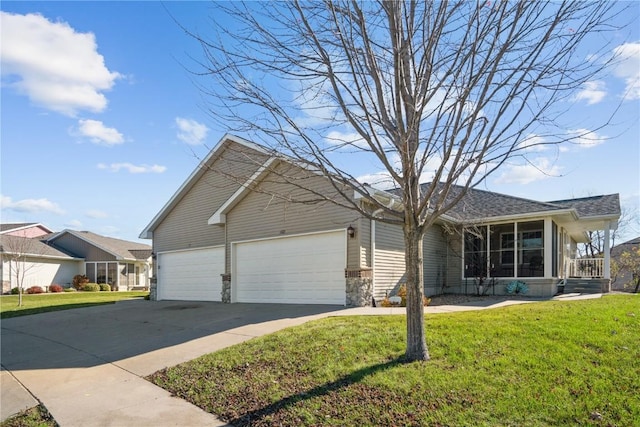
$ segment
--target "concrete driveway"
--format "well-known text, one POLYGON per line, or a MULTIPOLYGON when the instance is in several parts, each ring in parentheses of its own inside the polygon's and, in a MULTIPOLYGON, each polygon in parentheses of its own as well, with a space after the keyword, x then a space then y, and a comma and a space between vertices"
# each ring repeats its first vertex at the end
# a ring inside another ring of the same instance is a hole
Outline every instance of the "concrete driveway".
POLYGON ((165 367, 175 365, 240 342, 314 319, 336 314, 347 314, 350 310, 335 306, 291 305, 229 304, 202 302, 159 302, 132 300, 114 304, 5 319, 1 322, 1 359, 2 369, 0 402, 3 419, 41 401, 61 426, 212 426, 225 425, 213 416, 144 380, 145 376, 165 367))

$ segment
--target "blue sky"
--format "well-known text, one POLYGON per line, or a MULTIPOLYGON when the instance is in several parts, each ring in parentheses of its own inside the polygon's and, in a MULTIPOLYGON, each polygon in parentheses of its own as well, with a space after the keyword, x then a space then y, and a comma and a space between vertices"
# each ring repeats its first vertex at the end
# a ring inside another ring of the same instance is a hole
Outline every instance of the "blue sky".
MULTIPOLYGON (((0 185, 2 222, 40 222, 57 231, 67 228, 93 232, 134 241, 211 148, 229 130, 216 127, 205 111, 205 104, 187 69, 195 69, 192 58, 200 58, 200 47, 173 22, 172 15, 187 28, 206 34, 211 4, 207 2, 2 2, 2 55, 0 185)), ((638 19, 616 46, 624 52, 624 60, 603 79, 586 84, 568 109, 577 130, 584 129, 619 105, 619 110, 611 126, 591 134, 584 142, 532 155, 537 167, 548 172, 545 176, 532 166, 508 165, 489 179, 484 189, 544 201, 620 192, 623 208, 637 212, 640 205, 640 25, 638 19)), ((356 175, 376 174, 359 164, 356 175)), ((631 9, 638 15, 640 6, 631 9)))

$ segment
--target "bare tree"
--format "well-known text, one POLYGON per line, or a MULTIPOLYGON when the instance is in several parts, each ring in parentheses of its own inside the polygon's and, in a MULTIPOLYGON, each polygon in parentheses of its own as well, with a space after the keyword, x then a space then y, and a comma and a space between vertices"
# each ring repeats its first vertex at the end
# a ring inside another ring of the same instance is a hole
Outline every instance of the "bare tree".
MULTIPOLYGON (((621 214, 618 223, 617 228, 610 233, 610 248, 614 247, 621 236, 632 234, 636 232, 635 224, 637 224, 640 218, 637 211, 632 207, 622 205, 621 210, 621 214)), ((598 258, 604 256, 605 244, 605 234, 603 230, 588 231, 589 242, 585 243, 579 244, 577 248, 579 256, 586 258, 598 258)))
POLYGON ((36 257, 43 255, 45 251, 45 246, 38 239, 9 235, 0 235, 0 252, 2 256, 2 261, 8 260, 9 268, 9 277, 15 280, 16 286, 18 289, 18 306, 22 306, 22 297, 24 290, 24 282, 29 273, 38 268, 38 263, 29 261, 36 257))
MULTIPOLYGON (((569 135, 561 118, 574 101, 575 92, 606 69, 606 62, 611 60, 607 33, 619 30, 611 25, 624 6, 614 2, 561 1, 557 2, 458 1, 424 2, 400 1, 355 2, 346 1, 294 2, 220 3, 212 4, 212 34, 206 36, 184 29, 201 43, 205 60, 198 60, 201 88, 213 118, 223 126, 251 138, 328 177, 340 197, 315 197, 356 210, 369 218, 382 212, 380 220, 401 225, 404 231, 407 277, 407 360, 429 360, 424 327, 422 246, 426 230, 463 198, 467 190, 478 185, 508 161, 525 161, 533 146, 560 144, 582 135, 569 135), (398 204, 377 198, 369 186, 358 181, 353 162, 367 162, 381 179, 368 182, 397 189, 398 204), (368 200, 364 205, 354 198, 354 192, 368 200), (585 61, 588 54, 601 58, 597 61, 585 61)), ((274 166, 272 173, 293 184, 304 188, 304 182, 274 166)))

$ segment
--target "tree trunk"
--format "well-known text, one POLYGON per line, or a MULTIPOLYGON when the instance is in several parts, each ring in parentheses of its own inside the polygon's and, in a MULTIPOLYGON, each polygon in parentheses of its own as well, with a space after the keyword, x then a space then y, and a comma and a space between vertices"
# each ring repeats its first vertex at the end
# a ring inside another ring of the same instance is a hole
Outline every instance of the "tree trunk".
POLYGON ((406 255, 405 259, 406 265, 406 280, 407 294, 406 298, 407 324, 407 347, 405 357, 407 361, 425 361, 430 359, 425 337, 423 296, 424 298, 423 279, 423 234, 410 225, 405 225, 404 232, 406 255))

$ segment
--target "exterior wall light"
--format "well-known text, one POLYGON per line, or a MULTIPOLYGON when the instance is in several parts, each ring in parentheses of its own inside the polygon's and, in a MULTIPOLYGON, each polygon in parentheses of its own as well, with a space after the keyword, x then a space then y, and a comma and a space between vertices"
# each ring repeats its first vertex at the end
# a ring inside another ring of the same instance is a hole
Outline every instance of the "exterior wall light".
POLYGON ((350 225, 347 229, 347 233, 350 239, 355 237, 355 228, 350 225))

